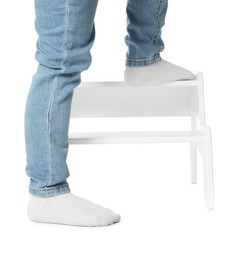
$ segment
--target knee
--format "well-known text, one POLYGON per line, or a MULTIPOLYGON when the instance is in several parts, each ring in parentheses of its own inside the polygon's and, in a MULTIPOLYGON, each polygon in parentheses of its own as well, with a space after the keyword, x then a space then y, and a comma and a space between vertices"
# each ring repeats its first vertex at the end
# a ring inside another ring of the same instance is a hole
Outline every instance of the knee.
POLYGON ((50 50, 42 50, 42 49, 38 47, 35 56, 36 59, 39 64, 50 69, 55 70, 62 71, 66 73, 80 73, 89 68, 92 59, 89 51, 84 49, 68 50, 61 51, 57 50, 57 51, 52 49, 50 50))

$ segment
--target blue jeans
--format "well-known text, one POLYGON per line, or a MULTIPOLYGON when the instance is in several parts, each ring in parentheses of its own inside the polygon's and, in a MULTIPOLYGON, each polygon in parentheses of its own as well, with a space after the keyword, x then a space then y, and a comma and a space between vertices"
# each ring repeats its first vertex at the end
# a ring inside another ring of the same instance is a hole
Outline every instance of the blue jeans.
MULTIPOLYGON (((35 0, 35 7, 36 15, 35 26, 38 34, 37 49, 35 57, 39 64, 31 85, 27 99, 25 113, 25 137, 27 160, 26 172, 30 178, 29 193, 39 197, 48 197, 70 192, 68 183, 69 171, 66 162, 68 150, 68 132, 72 97, 74 88, 81 83, 81 72, 87 69, 91 62, 90 50, 94 42, 95 34, 94 19, 98 0, 35 0)), ((125 40, 128 47, 126 66, 143 66, 157 62, 160 53, 164 47, 161 37, 161 29, 164 24, 165 16, 167 9, 167 0, 128 0, 127 7, 127 28, 128 34, 125 40)))

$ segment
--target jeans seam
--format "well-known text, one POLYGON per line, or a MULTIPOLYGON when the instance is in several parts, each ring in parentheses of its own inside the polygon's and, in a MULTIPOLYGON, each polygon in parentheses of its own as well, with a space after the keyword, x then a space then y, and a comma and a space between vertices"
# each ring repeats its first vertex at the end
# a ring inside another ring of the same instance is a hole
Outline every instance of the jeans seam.
POLYGON ((155 56, 147 59, 126 59, 129 61, 134 62, 132 61, 137 62, 143 62, 144 61, 145 62, 152 61, 154 58, 159 57, 159 54, 155 54, 157 55, 153 55, 155 56))
POLYGON ((50 197, 57 196, 63 194, 68 193, 70 192, 70 188, 68 184, 68 183, 64 184, 60 184, 62 185, 41 189, 29 188, 29 193, 34 196, 41 197, 50 197))
POLYGON ((52 159, 51 142, 51 129, 50 125, 52 110, 53 105, 54 101, 54 97, 58 81, 58 77, 56 76, 52 84, 52 89, 49 101, 47 117, 48 132, 49 138, 49 172, 50 176, 48 181, 47 186, 49 185, 52 179, 52 159))
MULTIPOLYGON (((53 108, 54 102, 54 98, 56 90, 59 84, 58 76, 56 76, 53 82, 52 92, 51 93, 49 105, 48 116, 48 124, 49 144, 49 149, 50 153, 49 158, 50 156, 49 163, 49 169, 50 175, 47 185, 48 187, 52 181, 53 177, 52 170, 52 157, 51 138, 51 131, 50 124, 51 116, 53 108)), ((67 0, 65 3, 65 11, 66 9, 65 16, 64 34, 62 46, 62 50, 64 51, 64 56, 61 62, 62 72, 62 74, 65 70, 65 68, 63 65, 65 62, 67 58, 67 53, 66 46, 68 37, 69 19, 69 14, 70 10, 69 5, 70 0, 67 0)))
POLYGON ((62 59, 61 66, 63 69, 63 65, 66 61, 68 53, 67 52, 66 46, 68 38, 69 21, 70 7, 70 0, 67 0, 65 3, 65 17, 64 34, 62 48, 62 49, 64 52, 64 58, 62 59))
POLYGON ((160 0, 158 3, 157 7, 156 8, 155 15, 156 21, 157 21, 155 30, 153 35, 152 40, 153 45, 157 47, 158 49, 158 46, 156 46, 157 41, 157 37, 160 32, 161 27, 160 24, 159 15, 162 3, 163 3, 163 0, 160 0))
POLYGON ((45 192, 49 191, 54 190, 58 188, 61 188, 68 187, 68 184, 64 184, 62 185, 49 188, 38 189, 30 188, 32 190, 41 192, 39 191, 47 191, 45 192))

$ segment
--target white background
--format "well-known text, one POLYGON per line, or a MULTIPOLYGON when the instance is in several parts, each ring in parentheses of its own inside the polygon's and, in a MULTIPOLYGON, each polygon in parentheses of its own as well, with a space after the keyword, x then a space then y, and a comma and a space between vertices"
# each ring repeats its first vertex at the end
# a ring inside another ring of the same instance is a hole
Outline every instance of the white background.
MULTIPOLYGON (((0 259, 77 259, 86 260, 156 259, 167 260, 180 259, 184 260, 217 259, 236 260, 235 242, 236 234, 236 164, 235 156, 236 136, 235 110, 236 112, 235 55, 235 9, 232 0, 169 0, 169 8, 163 33, 166 48, 161 57, 165 59, 194 71, 203 71, 205 79, 206 119, 212 129, 216 202, 216 209, 210 212, 204 208, 201 161, 199 160, 198 185, 190 185, 188 144, 176 144, 87 145, 70 147, 68 162, 71 172, 69 182, 74 193, 109 208, 121 214, 122 219, 119 224, 103 228, 82 228, 31 223, 26 216, 26 210, 28 199, 28 179, 24 171, 25 161, 23 121, 25 100, 36 65, 34 58, 36 35, 34 31, 34 12, 33 1, 2 1, 0 5, 0 59, 1 87, 0 118, 1 122, 0 199, 0 232, 1 242, 0 259)), ((126 1, 101 0, 99 4, 96 19, 97 38, 93 50, 93 63, 89 71, 83 73, 83 80, 122 80, 126 47, 124 43, 125 29, 125 9, 126 1)), ((140 125, 144 127, 151 126, 144 118, 140 125)), ((131 121, 125 121, 118 126, 128 125, 131 121)), ((105 127, 115 126, 117 122, 109 123, 105 127)), ((100 127, 100 121, 96 121, 94 125, 100 127)), ((136 121, 130 125, 136 128, 136 121)), ((81 127, 85 127, 86 119, 81 127)))

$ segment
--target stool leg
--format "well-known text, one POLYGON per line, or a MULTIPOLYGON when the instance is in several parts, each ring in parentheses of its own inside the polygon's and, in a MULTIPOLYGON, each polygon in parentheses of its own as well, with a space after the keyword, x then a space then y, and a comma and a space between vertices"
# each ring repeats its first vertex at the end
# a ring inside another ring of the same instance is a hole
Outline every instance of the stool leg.
POLYGON ((214 184, 213 169, 213 165, 212 146, 211 133, 210 128, 207 127, 206 130, 206 142, 201 145, 201 149, 203 160, 203 167, 204 181, 204 185, 205 203, 207 208, 210 209, 214 209, 215 204, 214 197, 214 184))
POLYGON ((197 144, 195 143, 190 143, 190 159, 191 175, 191 182, 192 184, 196 184, 197 182, 197 144))
MULTIPOLYGON (((197 182, 197 143, 190 142, 190 157, 191 175, 191 182, 192 184, 196 184, 197 182)), ((197 130, 196 113, 196 98, 197 100, 196 92, 194 96, 194 97, 191 102, 191 129, 192 131, 196 131, 197 130)))

